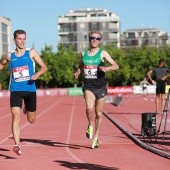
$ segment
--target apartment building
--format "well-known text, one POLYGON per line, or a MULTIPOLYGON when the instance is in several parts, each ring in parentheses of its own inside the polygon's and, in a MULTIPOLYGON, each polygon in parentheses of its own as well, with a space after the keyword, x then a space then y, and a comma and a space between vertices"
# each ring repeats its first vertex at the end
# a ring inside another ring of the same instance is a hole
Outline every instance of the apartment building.
POLYGON ((121 45, 119 45, 123 48, 130 47, 140 47, 144 44, 149 46, 152 47, 154 46, 158 48, 161 48, 163 45, 168 44, 168 38, 169 40, 168 33, 163 32, 156 28, 152 27, 147 27, 149 28, 140 28, 128 29, 122 33, 121 38, 120 36, 120 41, 121 45))
POLYGON ((3 17, 0 16, 0 58, 8 52, 11 51, 12 47, 12 42, 11 27, 11 23, 10 19, 3 17))
POLYGON ((97 30, 101 32, 102 33, 102 37, 101 46, 103 46, 107 44, 112 42, 116 44, 119 48, 120 46, 120 24, 119 17, 115 14, 111 12, 106 9, 94 8, 96 9, 87 8, 83 9, 71 10, 63 16, 59 16, 58 19, 58 44, 63 44, 66 48, 70 45, 71 45, 74 51, 77 52, 81 52, 89 47, 89 44, 88 35, 91 30, 97 30))

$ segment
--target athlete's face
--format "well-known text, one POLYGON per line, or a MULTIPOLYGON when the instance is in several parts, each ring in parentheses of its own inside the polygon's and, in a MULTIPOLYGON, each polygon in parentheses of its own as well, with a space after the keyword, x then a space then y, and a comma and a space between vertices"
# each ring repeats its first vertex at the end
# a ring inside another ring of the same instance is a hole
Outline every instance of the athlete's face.
POLYGON ((26 38, 26 34, 17 34, 16 38, 14 40, 15 43, 18 48, 21 49, 25 48, 26 38))
POLYGON ((98 47, 99 44, 101 39, 100 40, 100 35, 96 33, 94 33, 90 35, 90 39, 89 39, 91 47, 95 48, 98 47))

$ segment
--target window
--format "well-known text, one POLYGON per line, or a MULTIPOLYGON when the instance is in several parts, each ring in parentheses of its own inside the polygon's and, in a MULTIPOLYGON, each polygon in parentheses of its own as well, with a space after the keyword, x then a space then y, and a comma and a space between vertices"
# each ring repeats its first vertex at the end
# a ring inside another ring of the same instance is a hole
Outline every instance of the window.
POLYGON ((135 38, 135 33, 128 33, 128 38, 135 38))
POLYGON ((85 24, 84 23, 80 23, 80 31, 84 31, 85 27, 85 24))
POLYGON ((87 41, 87 35, 84 35, 84 41, 87 41))
POLYGON ((107 17, 107 14, 98 14, 99 17, 107 17))
POLYGON ((8 45, 4 44, 3 45, 3 49, 2 50, 4 54, 5 52, 5 55, 8 51, 8 45))
POLYGON ((2 33, 2 42, 4 43, 8 43, 8 36, 7 35, 2 33))
POLYGON ((102 27, 105 28, 106 26, 106 22, 102 22, 102 27))
POLYGON ((115 33, 109 33, 109 39, 113 39, 111 40, 116 39, 117 39, 117 34, 115 33))
POLYGON ((109 23, 109 29, 116 29, 116 24, 114 23, 109 23))
POLYGON ((97 23, 92 23, 92 30, 97 30, 97 23))
POLYGON ((74 25, 75 24, 71 23, 71 31, 74 31, 74 25))
POLYGON ((3 32, 7 34, 7 30, 8 26, 6 24, 2 23, 2 32, 3 32))
POLYGON ((74 35, 74 41, 77 41, 77 35, 74 35))

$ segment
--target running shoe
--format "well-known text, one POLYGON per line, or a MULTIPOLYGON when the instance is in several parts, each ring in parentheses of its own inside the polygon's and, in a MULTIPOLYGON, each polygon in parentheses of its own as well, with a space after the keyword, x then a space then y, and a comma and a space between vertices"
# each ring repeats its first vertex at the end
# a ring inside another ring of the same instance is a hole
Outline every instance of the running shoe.
POLYGON ((25 107, 23 109, 23 113, 26 114, 27 114, 27 111, 25 107))
POLYGON ((13 149, 13 150, 17 155, 21 155, 22 153, 20 145, 15 145, 13 149))
POLYGON ((88 126, 86 133, 86 137, 89 139, 92 139, 93 133, 93 126, 88 126))
POLYGON ((99 147, 98 140, 96 137, 95 139, 93 139, 92 145, 92 149, 97 149, 99 147))
POLYGON ((155 113, 156 115, 160 113, 158 112, 157 110, 155 113))

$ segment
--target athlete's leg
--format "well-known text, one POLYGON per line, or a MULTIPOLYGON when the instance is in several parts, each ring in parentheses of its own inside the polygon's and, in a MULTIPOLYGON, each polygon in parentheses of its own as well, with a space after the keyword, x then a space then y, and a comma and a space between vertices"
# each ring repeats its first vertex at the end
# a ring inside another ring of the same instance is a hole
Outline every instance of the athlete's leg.
POLYGON ((27 111, 27 118, 30 123, 34 123, 36 118, 36 112, 33 112, 27 111))
POLYGON ((19 145, 20 143, 20 112, 21 108, 19 107, 13 107, 11 108, 12 116, 12 131, 15 144, 19 145))
POLYGON ((95 98, 94 94, 90 91, 84 91, 84 96, 86 103, 86 113, 89 125, 89 126, 93 126, 93 112, 92 114, 95 102, 95 98))
POLYGON ((160 94, 156 94, 156 102, 155 100, 156 108, 156 112, 159 113, 159 107, 160 97, 161 95, 160 94))
POLYGON ((98 138, 100 129, 102 124, 102 113, 105 100, 105 97, 97 100, 96 99, 95 108, 96 117, 95 120, 95 131, 94 138, 98 138))
POLYGON ((147 99, 146 96, 147 93, 146 88, 143 90, 144 101, 145 100, 147 99))
POLYGON ((34 123, 36 118, 36 92, 28 92, 26 96, 25 98, 24 96, 25 109, 27 114, 27 118, 30 123, 34 123))
POLYGON ((143 93, 145 99, 146 96, 146 88, 144 88, 143 93))
POLYGON ((165 94, 161 94, 161 112, 163 113, 164 108, 165 104, 165 94))
POLYGON ((11 127, 14 140, 15 144, 18 145, 19 145, 20 141, 20 113, 22 105, 22 93, 20 92, 11 92, 10 97, 10 104, 12 116, 12 123, 11 127))

